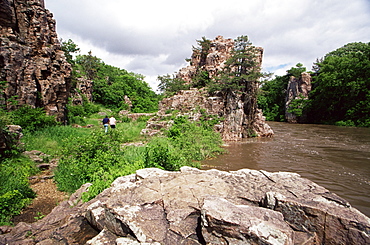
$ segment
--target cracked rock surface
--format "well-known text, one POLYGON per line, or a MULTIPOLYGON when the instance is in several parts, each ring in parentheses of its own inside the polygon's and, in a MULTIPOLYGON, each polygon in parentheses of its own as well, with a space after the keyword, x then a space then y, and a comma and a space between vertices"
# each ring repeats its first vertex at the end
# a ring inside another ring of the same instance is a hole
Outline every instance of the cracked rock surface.
POLYGON ((228 172, 216 170, 200 170, 184 166, 179 172, 171 172, 153 168, 139 170, 134 174, 116 179, 109 188, 87 203, 78 202, 80 194, 87 189, 88 185, 84 186, 67 201, 58 206, 45 218, 33 224, 21 223, 0 237, 0 244, 16 244, 26 238, 28 242, 18 244, 46 244, 50 242, 54 244, 216 244, 370 244, 370 219, 351 206, 346 201, 322 187, 294 173, 280 172, 272 173, 263 171, 244 169, 238 171, 228 172))

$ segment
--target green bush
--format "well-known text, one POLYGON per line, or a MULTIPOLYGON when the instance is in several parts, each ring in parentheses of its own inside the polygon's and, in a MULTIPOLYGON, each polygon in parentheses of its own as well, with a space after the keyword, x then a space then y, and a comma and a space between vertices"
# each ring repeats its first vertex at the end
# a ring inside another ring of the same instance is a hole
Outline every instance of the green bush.
POLYGON ((10 111, 12 118, 12 123, 16 125, 20 125, 21 126, 23 130, 30 131, 34 131, 45 127, 54 126, 59 124, 55 119, 55 117, 53 116, 46 115, 46 114, 43 108, 33 108, 29 105, 25 105, 11 112, 10 111))
POLYGON ((126 142, 130 142, 140 138, 140 131, 145 126, 145 122, 140 122, 119 124, 115 130, 111 130, 106 134, 101 130, 97 130, 85 137, 71 137, 66 140, 67 144, 60 160, 55 176, 57 183, 59 189, 71 193, 78 189, 82 184, 89 182, 93 184, 89 189, 88 193, 84 194, 84 201, 88 200, 94 197, 111 184, 114 179, 120 176, 133 173, 137 170, 146 167, 155 167, 167 170, 177 170, 184 165, 199 167, 199 163, 195 162, 222 152, 220 135, 214 132, 207 127, 189 121, 183 117, 178 117, 174 125, 168 132, 169 137, 152 137, 144 147, 126 146, 121 145, 126 142))
POLYGON ((37 170, 34 165, 34 163, 25 157, 19 157, 15 158, 10 158, 3 160, 0 164, 0 225, 9 225, 11 217, 20 213, 21 209, 25 207, 35 195, 33 191, 29 186, 28 180, 28 176, 37 172, 37 170))

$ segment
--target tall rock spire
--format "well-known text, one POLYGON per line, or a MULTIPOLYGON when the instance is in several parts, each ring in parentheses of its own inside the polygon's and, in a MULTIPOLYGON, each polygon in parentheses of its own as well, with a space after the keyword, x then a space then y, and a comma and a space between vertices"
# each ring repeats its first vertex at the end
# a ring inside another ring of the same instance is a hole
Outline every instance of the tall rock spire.
POLYGON ((64 121, 65 107, 68 100, 68 95, 71 71, 71 67, 65 58, 59 42, 55 27, 56 23, 51 13, 45 9, 43 0, 28 1, 26 0, 0 0, 0 81, 6 81, 7 85, 5 91, 1 95, 6 107, 10 110, 16 107, 9 101, 16 99, 19 105, 27 104, 33 107, 43 107, 49 115, 55 115, 59 121, 64 121))

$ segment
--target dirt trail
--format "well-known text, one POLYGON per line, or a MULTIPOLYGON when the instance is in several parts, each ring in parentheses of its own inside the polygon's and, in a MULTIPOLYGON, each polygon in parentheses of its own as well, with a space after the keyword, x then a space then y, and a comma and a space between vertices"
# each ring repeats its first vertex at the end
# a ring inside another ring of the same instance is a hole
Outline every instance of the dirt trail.
POLYGON ((54 207, 55 207, 61 202, 65 200, 69 197, 67 193, 63 192, 57 190, 57 186, 52 178, 53 174, 50 170, 44 170, 38 175, 33 177, 30 181, 31 187, 35 192, 37 196, 33 200, 31 204, 23 210, 21 214, 13 218, 12 221, 15 225, 20 222, 33 223, 50 213, 54 207))

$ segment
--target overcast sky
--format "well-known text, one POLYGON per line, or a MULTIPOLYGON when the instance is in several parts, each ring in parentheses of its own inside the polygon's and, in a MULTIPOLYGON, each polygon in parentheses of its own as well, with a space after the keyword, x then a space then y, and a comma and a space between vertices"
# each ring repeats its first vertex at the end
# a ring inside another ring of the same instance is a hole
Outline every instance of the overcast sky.
POLYGON ((265 71, 274 72, 275 75, 285 75, 286 71, 300 61, 310 71, 314 62, 329 52, 341 47, 350 42, 370 42, 370 0, 256 0, 252 1, 240 0, 189 0, 185 1, 165 0, 140 0, 136 1, 106 0, 102 1, 92 0, 45 0, 46 8, 52 12, 57 22, 57 35, 64 40, 72 39, 81 49, 81 54, 86 54, 91 50, 93 55, 99 57, 107 64, 122 68, 131 72, 140 73, 146 77, 145 81, 155 90, 158 83, 156 79, 158 75, 173 74, 186 65, 185 59, 191 57, 192 47, 197 45, 196 41, 204 37, 212 40, 218 35, 234 39, 242 35, 247 35, 253 44, 264 48, 263 67, 265 71))

